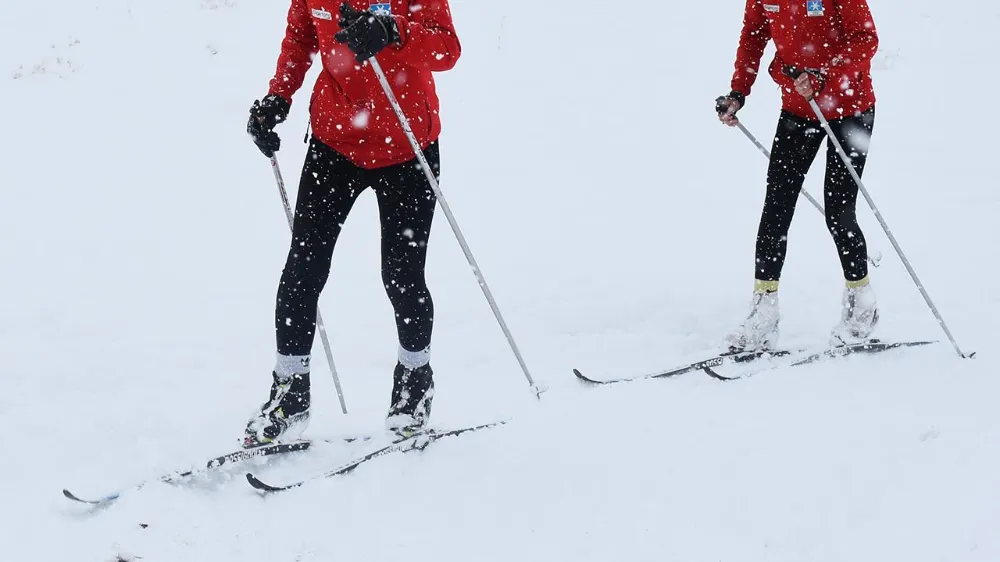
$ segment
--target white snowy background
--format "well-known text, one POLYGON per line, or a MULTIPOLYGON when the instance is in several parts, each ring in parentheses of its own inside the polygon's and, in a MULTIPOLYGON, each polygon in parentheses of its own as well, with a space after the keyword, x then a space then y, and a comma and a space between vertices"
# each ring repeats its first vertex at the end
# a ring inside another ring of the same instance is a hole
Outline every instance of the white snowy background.
MULTIPOLYGON (((429 260, 429 279, 437 307, 433 362, 438 378, 433 425, 447 427, 511 418, 506 427, 437 443, 423 453, 382 458, 349 475, 263 499, 244 482, 245 466, 190 487, 149 486, 96 513, 63 499, 63 486, 91 497, 232 450, 248 415, 266 397, 273 358, 273 298, 289 237, 269 166, 244 133, 248 106, 265 92, 282 38, 287 2, 251 0, 5 2, 0 11, 0 296, 1 418, 7 434, 0 455, 0 560, 88 561, 140 556, 144 562, 373 560, 994 561, 1000 558, 1000 374, 994 349, 998 328, 996 140, 991 119, 1000 7, 949 9, 928 0, 872 2, 882 44, 873 68, 879 103, 866 184, 961 343, 979 359, 957 359, 864 202, 858 208, 871 246, 885 255, 873 276, 884 316, 879 335, 889 340, 941 339, 941 346, 768 373, 727 385, 701 375, 605 388, 581 388, 570 373, 575 366, 596 377, 651 371, 702 358, 747 311, 766 160, 738 132, 717 124, 712 100, 728 90, 744 2, 623 3, 452 0, 464 54, 456 70, 438 76, 444 124, 442 185, 536 377, 551 390, 534 400, 442 215, 438 214, 429 260)), ((322 303, 351 413, 341 416, 324 359, 315 360, 313 437, 377 432, 382 426, 395 358, 395 325, 379 279, 377 209, 366 193, 345 226, 322 303)), ((801 200, 783 279, 783 344, 822 345, 838 314, 841 279, 835 251, 818 213, 801 200)), ((293 193, 304 152, 306 90, 295 99, 279 158, 293 193)), ((778 116, 778 91, 763 76, 741 118, 766 143, 778 116)), ((270 480, 287 481, 348 458, 353 450, 326 448, 265 467, 270 480)), ((818 161, 806 187, 818 195, 822 164, 818 161)))

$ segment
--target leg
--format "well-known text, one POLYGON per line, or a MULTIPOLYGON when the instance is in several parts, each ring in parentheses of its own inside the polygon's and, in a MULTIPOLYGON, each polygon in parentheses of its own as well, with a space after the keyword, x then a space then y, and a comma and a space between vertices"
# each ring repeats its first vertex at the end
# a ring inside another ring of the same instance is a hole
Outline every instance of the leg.
MULTIPOLYGON (((853 283, 863 281, 868 275, 868 257, 866 239, 857 221, 856 206, 859 189, 845 164, 837 152, 832 142, 828 142, 825 187, 826 221, 838 251, 846 280, 853 283)), ((831 122, 831 129, 849 156, 858 175, 862 177, 868 154, 868 149, 874 124, 874 108, 859 116, 846 118, 831 122)))
MULTIPOLYGON (((879 314, 874 290, 870 285, 866 239, 857 221, 856 205, 859 188, 834 146, 829 141, 827 152, 827 171, 825 185, 827 224, 837 248, 846 282, 842 299, 841 319, 831 332, 831 344, 857 343, 869 338, 874 331, 879 319, 879 314)), ((860 115, 838 120, 830 124, 834 134, 850 158, 859 178, 863 173, 874 123, 874 108, 860 115)))
MULTIPOLYGON (((381 220, 382 258, 382 276, 385 289, 394 309, 398 336, 398 363, 394 371, 394 384, 386 424, 389 429, 401 431, 422 427, 429 417, 434 393, 433 372, 429 363, 434 310, 431 296, 426 284, 425 271, 427 248, 436 202, 436 197, 418 163, 414 161, 374 172, 370 175, 378 196, 381 220)), ((438 146, 435 142, 424 151, 436 177, 440 175, 440 159, 438 146)))
POLYGON ((357 180, 357 168, 342 156, 314 139, 310 146, 303 169, 297 197, 292 238, 276 297, 275 324, 278 355, 288 357, 307 357, 310 353, 315 335, 318 298, 328 278, 334 248, 343 224, 360 192, 357 180))
POLYGON ((758 233, 755 259, 757 288, 772 291, 777 289, 787 250, 787 236, 793 217, 797 200, 807 173, 815 158, 824 137, 823 131, 815 124, 783 112, 776 131, 767 177, 767 190, 758 233))
POLYGON ((727 335, 725 340, 732 351, 758 351, 772 348, 778 339, 780 314, 777 290, 787 248, 787 236, 795 210, 796 203, 807 173, 822 143, 822 131, 810 122, 783 112, 775 135, 767 177, 767 190, 756 242, 755 281, 750 313, 737 330, 727 335))
POLYGON ((315 332, 318 297, 328 277, 334 247, 342 225, 358 196, 357 169, 344 158, 328 147, 314 140, 309 148, 299 184, 290 248, 277 292, 275 314, 277 357, 270 396, 247 426, 243 445, 249 447, 297 437, 308 426, 310 401, 309 359, 315 332))
MULTIPOLYGON (((433 301, 425 281, 425 269, 427 249, 436 203, 436 197, 416 160, 377 172, 376 186, 381 218, 382 262, 382 275, 384 286, 395 313, 401 362, 412 368, 427 364, 433 325, 433 301)), ((438 148, 435 142, 425 152, 437 178, 441 174, 438 148)))

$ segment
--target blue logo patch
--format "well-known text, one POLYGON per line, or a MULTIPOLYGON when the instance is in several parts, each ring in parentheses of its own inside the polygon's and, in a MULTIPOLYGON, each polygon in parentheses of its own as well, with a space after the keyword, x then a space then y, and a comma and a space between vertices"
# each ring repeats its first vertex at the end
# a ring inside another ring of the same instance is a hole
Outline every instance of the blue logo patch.
POLYGON ((807 0, 807 14, 814 17, 819 16, 823 16, 825 12, 823 2, 822 0, 807 0))
POLYGON ((391 15, 391 3, 377 3, 370 5, 370 11, 373 13, 383 15, 391 15))

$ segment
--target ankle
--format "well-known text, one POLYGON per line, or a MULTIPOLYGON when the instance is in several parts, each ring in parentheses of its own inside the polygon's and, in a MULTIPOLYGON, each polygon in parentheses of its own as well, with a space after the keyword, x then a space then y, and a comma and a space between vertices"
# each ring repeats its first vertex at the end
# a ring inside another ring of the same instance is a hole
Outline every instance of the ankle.
POLYGON ((846 279, 845 284, 846 288, 855 290, 864 288, 869 286, 871 281, 869 275, 865 275, 863 278, 856 280, 846 279))
POLYGON ((428 365, 430 361, 430 346, 418 351, 412 351, 405 349, 401 344, 398 348, 398 362, 405 368, 412 371, 428 365))
POLYGON ((274 372, 278 380, 285 381, 294 377, 301 379, 304 375, 308 385, 308 375, 310 371, 310 367, 311 355, 287 355, 277 354, 274 372))
POLYGON ((777 293, 779 286, 779 280, 765 280, 755 279, 753 292, 756 294, 766 294, 777 293))

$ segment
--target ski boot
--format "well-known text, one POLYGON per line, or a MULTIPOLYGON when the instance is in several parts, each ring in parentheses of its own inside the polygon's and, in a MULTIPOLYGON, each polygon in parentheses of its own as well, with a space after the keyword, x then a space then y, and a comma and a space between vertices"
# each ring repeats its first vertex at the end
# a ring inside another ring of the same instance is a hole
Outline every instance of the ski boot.
POLYGON ((748 316, 738 329, 726 336, 725 341, 731 353, 755 352, 772 350, 777 342, 779 334, 779 299, 776 291, 755 291, 752 299, 751 310, 748 316))
POLYGON ((853 283, 844 289, 842 300, 841 320, 831 331, 831 345, 835 346, 859 344, 869 340, 877 325, 879 318, 879 313, 874 290, 869 282, 865 279, 860 286, 853 283))
POLYGON ((434 392, 433 372, 429 364, 413 369, 407 368, 401 363, 397 363, 393 375, 393 385, 390 408, 386 420, 386 428, 401 436, 410 435, 422 429, 426 424, 430 415, 434 392))
POLYGON ((298 439, 308 426, 310 415, 310 382, 308 373, 294 375, 286 379, 279 379, 276 373, 272 372, 273 382, 268 401, 261 406, 260 410, 247 424, 243 444, 246 448, 258 446, 280 441, 289 441, 298 439))

